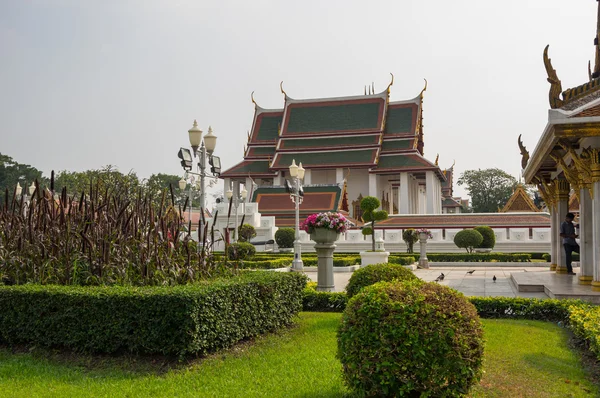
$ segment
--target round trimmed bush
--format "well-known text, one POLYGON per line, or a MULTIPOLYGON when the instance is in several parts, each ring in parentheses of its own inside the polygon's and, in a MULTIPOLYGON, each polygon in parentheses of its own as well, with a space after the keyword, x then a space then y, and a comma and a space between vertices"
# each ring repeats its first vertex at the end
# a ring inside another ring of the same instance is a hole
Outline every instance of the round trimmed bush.
POLYGON ((453 397, 465 395, 481 377, 484 346, 482 326, 474 306, 460 293, 443 285, 418 281, 383 282, 367 287, 349 301, 342 317, 342 322, 338 334, 338 356, 343 366, 344 381, 359 396, 406 396, 453 397))
POLYGON ((294 246, 295 234, 295 230, 292 228, 279 228, 275 234, 275 240, 279 248, 291 248, 294 246))
POLYGON ((487 226, 478 226, 473 229, 478 232, 482 235, 483 239, 482 243, 478 246, 476 247, 481 248, 488 248, 493 249, 495 245, 495 235, 491 227, 487 226))
POLYGON ((481 244, 483 240, 483 236, 477 230, 470 229, 460 231, 455 235, 454 239, 454 243, 460 248, 464 248, 470 253, 477 247, 481 244))
POLYGON ((245 260, 252 257, 256 252, 255 246, 250 243, 246 242, 237 242, 228 246, 228 259, 233 260, 245 260))
POLYGON ((248 242, 253 238, 257 236, 255 228, 252 225, 248 224, 243 224, 238 228, 239 240, 241 242, 248 242))
POLYGON ((357 294, 363 288, 374 284, 381 281, 389 281, 398 280, 402 281, 411 280, 419 280, 411 270, 399 264, 381 263, 379 264, 372 264, 357 270, 353 273, 346 287, 346 291, 348 298, 350 298, 357 294))

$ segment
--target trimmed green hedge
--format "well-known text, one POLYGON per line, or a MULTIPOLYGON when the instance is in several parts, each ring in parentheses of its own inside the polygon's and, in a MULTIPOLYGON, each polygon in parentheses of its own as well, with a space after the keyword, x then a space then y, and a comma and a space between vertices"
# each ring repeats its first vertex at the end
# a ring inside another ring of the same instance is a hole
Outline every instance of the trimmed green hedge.
POLYGON ((393 264, 406 265, 410 265, 416 262, 416 260, 414 256, 389 256, 388 259, 388 263, 393 264))
POLYGON ((29 285, 0 287, 0 342, 11 344, 31 344, 50 347, 65 347, 77 351, 106 353, 123 352, 174 355, 202 354, 231 345, 241 340, 290 324, 302 307, 302 290, 306 284, 306 276, 296 273, 256 272, 243 272, 239 277, 197 284, 163 287, 84 287, 29 285))
POLYGON ((259 260, 254 257, 255 260, 249 261, 244 261, 239 265, 243 268, 248 269, 274 269, 287 267, 291 265, 293 259, 292 257, 288 258, 270 259, 259 260))
POLYGON ((490 253, 437 253, 427 254, 427 257, 430 262, 490 262, 494 261, 499 262, 531 262, 531 253, 506 253, 492 252, 490 253))
POLYGON ((342 312, 345 308, 348 302, 348 298, 345 292, 316 292, 316 283, 309 283, 302 292, 303 296, 303 311, 324 312, 342 312))
MULTIPOLYGON (((580 258, 579 253, 574 253, 576 252, 572 253, 572 261, 580 261, 580 258)), ((542 254, 542 258, 548 262, 552 261, 551 260, 551 255, 547 253, 542 254)))
POLYGON ((593 352, 600 361, 600 307, 588 305, 573 306, 570 311, 570 315, 569 319, 572 330, 576 336, 586 341, 589 350, 593 352))

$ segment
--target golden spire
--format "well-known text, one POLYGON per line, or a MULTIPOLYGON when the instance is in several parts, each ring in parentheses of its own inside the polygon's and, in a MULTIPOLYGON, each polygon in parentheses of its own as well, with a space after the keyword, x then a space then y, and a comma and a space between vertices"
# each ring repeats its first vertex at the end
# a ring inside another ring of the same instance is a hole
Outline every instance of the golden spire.
POLYGON ((435 163, 436 166, 438 166, 439 156, 439 152, 436 156, 435 163))
POLYGON ((422 100, 423 96, 423 95, 427 88, 428 83, 426 79, 424 78, 425 83, 424 87, 420 93, 419 95, 421 98, 422 100))

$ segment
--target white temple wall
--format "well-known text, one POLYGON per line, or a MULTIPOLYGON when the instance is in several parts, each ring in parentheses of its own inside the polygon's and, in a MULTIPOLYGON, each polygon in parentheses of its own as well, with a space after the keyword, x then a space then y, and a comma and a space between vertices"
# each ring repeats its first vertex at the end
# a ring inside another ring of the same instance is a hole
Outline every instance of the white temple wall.
POLYGON ((348 177, 347 191, 348 199, 348 203, 350 207, 353 201, 357 200, 360 194, 364 197, 369 196, 369 174, 367 169, 352 169, 348 177))
POLYGON ((336 169, 328 169, 324 170, 316 169, 312 169, 311 172, 311 179, 312 185, 327 184, 336 184, 336 180, 337 174, 336 169))

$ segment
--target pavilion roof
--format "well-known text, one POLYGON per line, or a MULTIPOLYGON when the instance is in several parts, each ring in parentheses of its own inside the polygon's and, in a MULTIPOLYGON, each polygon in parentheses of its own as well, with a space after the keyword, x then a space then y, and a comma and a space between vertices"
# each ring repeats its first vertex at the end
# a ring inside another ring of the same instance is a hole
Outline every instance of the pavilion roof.
POLYGON ((498 211, 502 213, 513 212, 540 212, 541 210, 537 208, 532 200, 527 193, 523 185, 522 184, 518 184, 513 193, 503 208, 498 211))

